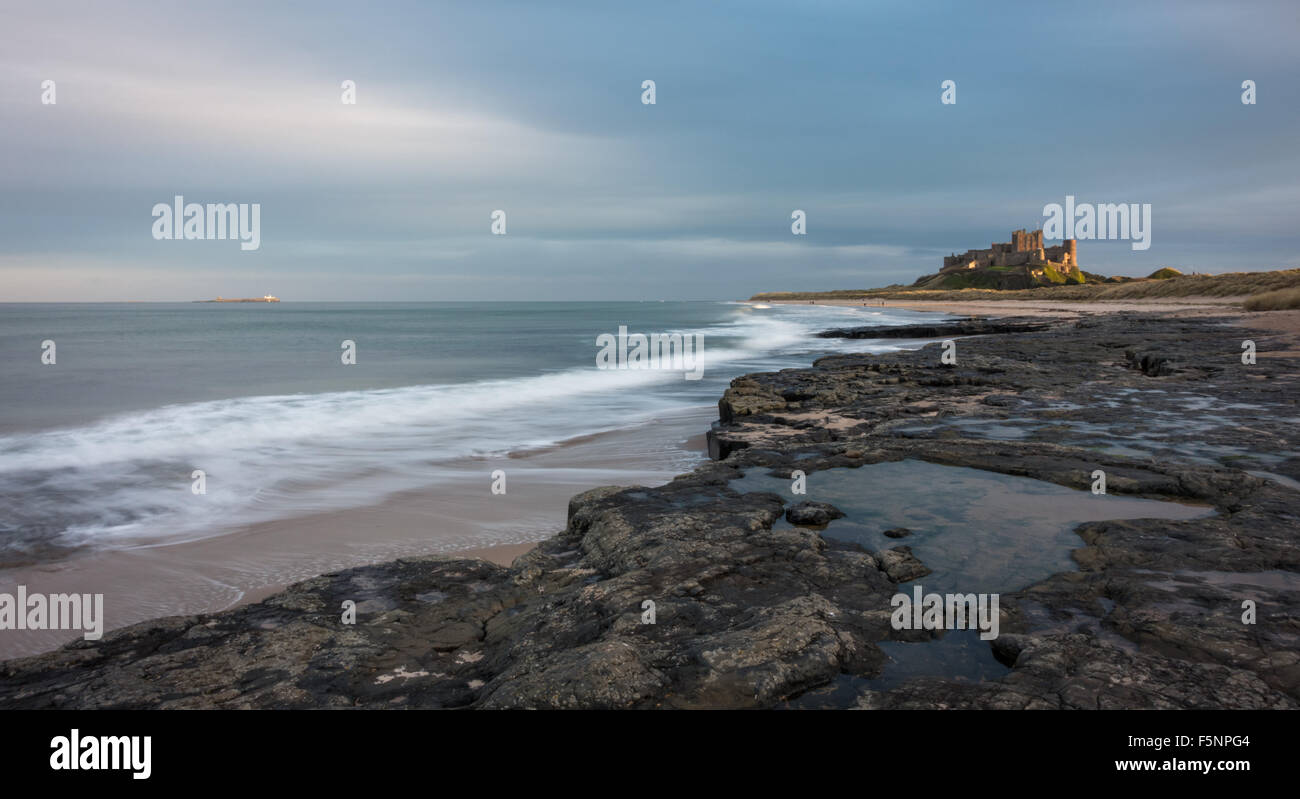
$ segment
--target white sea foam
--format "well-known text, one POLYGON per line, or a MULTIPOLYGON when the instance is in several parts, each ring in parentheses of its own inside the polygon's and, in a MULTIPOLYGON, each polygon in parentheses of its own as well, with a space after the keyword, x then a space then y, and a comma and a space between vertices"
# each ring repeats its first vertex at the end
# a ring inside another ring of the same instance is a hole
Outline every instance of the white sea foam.
POLYGON ((438 484, 451 464, 470 458, 498 458, 512 451, 548 446, 576 436, 637 425, 686 406, 712 404, 730 378, 745 372, 807 363, 793 353, 895 348, 899 344, 811 339, 811 333, 842 316, 852 324, 907 321, 850 309, 823 309, 808 315, 740 307, 729 321, 701 329, 656 331, 704 334, 705 341, 727 341, 730 346, 705 346, 705 381, 684 388, 680 371, 602 371, 590 366, 519 378, 372 390, 248 397, 173 405, 111 417, 84 426, 0 437, 0 505, 13 511, 7 530, 39 529, 67 545, 138 546, 202 538, 254 522, 373 503, 394 492, 438 484), (205 471, 207 494, 191 493, 191 471, 205 471))

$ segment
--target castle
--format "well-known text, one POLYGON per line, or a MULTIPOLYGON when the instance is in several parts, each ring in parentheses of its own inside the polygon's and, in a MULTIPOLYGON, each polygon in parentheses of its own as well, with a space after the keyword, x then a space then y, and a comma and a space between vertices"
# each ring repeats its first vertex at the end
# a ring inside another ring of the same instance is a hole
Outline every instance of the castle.
POLYGON ((1059 246, 1043 247, 1043 230, 1030 231, 1018 230, 1011 233, 1012 241, 1008 243, 993 243, 989 249, 969 250, 963 254, 944 257, 940 274, 955 272, 964 270, 1020 266, 1027 266, 1034 272, 1034 267, 1051 266, 1059 272, 1067 274, 1078 273, 1077 244, 1076 239, 1065 239, 1059 246))

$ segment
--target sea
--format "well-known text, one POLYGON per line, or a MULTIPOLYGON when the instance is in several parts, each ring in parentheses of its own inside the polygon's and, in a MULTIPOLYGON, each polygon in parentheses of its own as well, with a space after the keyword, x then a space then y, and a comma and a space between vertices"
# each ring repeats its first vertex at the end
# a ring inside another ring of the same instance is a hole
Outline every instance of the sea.
MULTIPOLYGON (((509 475, 509 463, 520 454, 596 441, 605 434, 627 429, 669 444, 642 455, 663 476, 686 470, 706 456, 683 443, 705 432, 729 380, 746 373, 804 366, 826 353, 880 351, 920 346, 920 340, 818 339, 814 333, 831 327, 906 324, 935 315, 873 306, 758 305, 738 302, 608 302, 0 304, 0 568, 47 563, 90 551, 164 546, 216 537, 260 523, 374 505, 402 492, 433 492, 468 468, 488 493, 494 471, 509 475), (702 336, 704 368, 698 381, 670 369, 600 369, 598 338, 622 329, 630 333, 702 336)), ((582 480, 598 486, 607 476, 596 467, 582 480)))

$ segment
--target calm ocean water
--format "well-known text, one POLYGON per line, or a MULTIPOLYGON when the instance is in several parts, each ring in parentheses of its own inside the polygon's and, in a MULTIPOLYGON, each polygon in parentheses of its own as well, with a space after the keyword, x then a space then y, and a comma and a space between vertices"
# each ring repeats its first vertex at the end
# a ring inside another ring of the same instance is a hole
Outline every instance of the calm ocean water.
POLYGON ((895 309, 780 306, 764 309, 724 302, 568 303, 285 303, 277 304, 0 304, 0 565, 51 558, 82 547, 146 546, 217 535, 244 524, 375 503, 394 492, 430 487, 448 464, 552 445, 583 435, 638 426, 689 408, 714 406, 729 380, 742 373, 806 365, 822 353, 894 349, 909 342, 821 340, 810 334, 834 325, 907 323, 924 315, 895 309), (703 333, 706 369, 702 380, 690 381, 673 371, 604 371, 596 368, 597 335, 617 332, 622 324, 632 333, 703 333), (198 498, 191 492, 191 473, 198 468, 206 473, 207 494, 198 498), (341 364, 341 341, 356 342, 357 364, 341 364), (56 342, 57 364, 41 364, 42 341, 56 342))

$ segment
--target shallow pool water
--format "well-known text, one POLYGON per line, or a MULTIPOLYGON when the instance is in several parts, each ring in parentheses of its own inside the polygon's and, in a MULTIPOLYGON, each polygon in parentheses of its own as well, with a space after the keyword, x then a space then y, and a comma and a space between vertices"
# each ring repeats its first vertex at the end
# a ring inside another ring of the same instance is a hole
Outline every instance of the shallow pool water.
POLYGON ((883 641, 877 644, 889 660, 879 677, 869 678, 848 674, 841 674, 829 684, 793 697, 786 706, 793 709, 814 709, 850 707, 864 690, 888 691, 913 678, 931 676, 970 682, 999 679, 1011 670, 995 659, 988 641, 980 640, 978 630, 946 631, 941 637, 922 642, 883 641))
POLYGON ((1037 480, 964 467, 945 466, 917 460, 905 460, 850 468, 839 468, 809 473, 806 479, 807 495, 792 495, 790 479, 772 477, 755 468, 730 485, 738 491, 770 491, 786 497, 791 504, 806 500, 830 502, 847 515, 830 523, 823 536, 855 542, 872 551, 905 544, 934 572, 918 581, 929 592, 1015 592, 1058 572, 1074 568, 1069 552, 1083 545, 1073 529, 1082 522, 1134 518, 1193 519, 1213 513, 1213 508, 1114 495, 1097 495, 1037 480), (912 534, 900 540, 884 536, 884 531, 901 527, 910 529, 912 534))
MULTIPOLYGON (((1078 491, 1042 481, 963 467, 942 466, 914 459, 849 468, 835 468, 806 475, 807 495, 792 495, 790 479, 773 477, 755 468, 730 485, 740 492, 770 491, 786 497, 792 504, 806 500, 830 502, 847 515, 829 523, 822 536, 856 543, 873 552, 905 544, 933 573, 899 586, 902 593, 917 584, 927 593, 1013 593, 1058 572, 1075 569, 1069 553, 1083 545, 1074 528, 1083 522, 1134 518, 1191 519, 1213 514, 1210 507, 1078 491), (884 536, 884 530, 907 527, 912 533, 900 539, 884 536)), ((888 661, 881 674, 872 678, 846 674, 787 703, 790 708, 847 707, 866 689, 887 690, 917 676, 932 676, 971 681, 997 679, 1009 671, 993 657, 989 643, 980 639, 978 630, 955 630, 921 642, 880 642, 888 661)), ((775 526, 790 527, 782 518, 775 526)))

